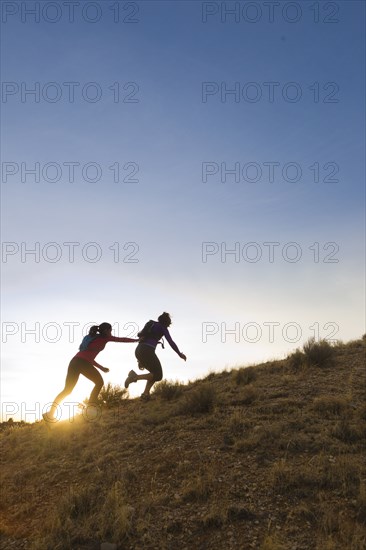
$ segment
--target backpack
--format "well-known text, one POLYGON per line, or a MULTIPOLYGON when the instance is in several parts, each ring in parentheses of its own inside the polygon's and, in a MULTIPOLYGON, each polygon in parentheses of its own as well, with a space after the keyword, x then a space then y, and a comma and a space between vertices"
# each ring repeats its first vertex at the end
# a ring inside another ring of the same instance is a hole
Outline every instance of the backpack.
POLYGON ((79 347, 80 352, 81 351, 86 351, 90 343, 96 339, 96 336, 86 335, 83 339, 79 347))
MULTIPOLYGON (((158 323, 152 320, 149 320, 144 326, 142 330, 137 334, 141 342, 150 337, 155 338, 153 339, 159 340, 162 338, 163 334, 158 334, 156 330, 154 330, 154 326, 158 323)), ((163 342, 159 342, 162 346, 164 349, 164 342, 162 341, 163 342)))

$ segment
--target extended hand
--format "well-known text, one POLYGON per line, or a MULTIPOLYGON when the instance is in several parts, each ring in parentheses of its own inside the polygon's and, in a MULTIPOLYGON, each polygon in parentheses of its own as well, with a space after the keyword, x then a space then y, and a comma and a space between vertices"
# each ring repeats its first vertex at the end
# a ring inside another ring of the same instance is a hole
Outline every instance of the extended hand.
POLYGON ((108 373, 109 372, 109 368, 107 368, 103 367, 102 371, 103 369, 103 372, 108 373))
POLYGON ((185 354, 181 353, 180 352, 180 356, 185 362, 187 359, 187 358, 185 354))

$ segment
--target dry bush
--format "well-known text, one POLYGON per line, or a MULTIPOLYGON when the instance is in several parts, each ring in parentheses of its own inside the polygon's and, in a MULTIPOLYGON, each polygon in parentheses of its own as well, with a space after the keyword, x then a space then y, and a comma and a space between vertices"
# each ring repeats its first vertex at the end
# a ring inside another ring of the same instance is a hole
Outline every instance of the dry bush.
POLYGON ((98 404, 103 405, 107 407, 114 407, 119 405, 122 401, 128 397, 128 390, 123 387, 119 385, 113 385, 109 383, 103 386, 99 394, 98 399, 98 404))
POLYGON ((89 486, 77 488, 75 487, 70 487, 69 492, 64 495, 60 500, 56 508, 48 514, 48 525, 45 530, 49 534, 42 540, 37 541, 35 548, 53 548, 56 550, 72 550, 76 547, 90 540, 90 534, 94 532, 96 523, 95 511, 99 509, 100 499, 100 492, 98 487, 91 483, 89 486))
POLYGON ((134 510, 131 506, 126 503, 125 492, 121 482, 117 481, 110 489, 105 496, 103 506, 100 515, 100 520, 98 525, 99 535, 101 539, 107 540, 111 540, 115 542, 122 542, 131 529, 132 521, 134 510))
POLYGON ((216 393, 214 389, 211 385, 207 384, 203 384, 187 394, 184 400, 177 408, 177 414, 183 414, 190 415, 209 413, 213 410, 216 402, 216 393))
POLYGON ((316 342, 314 338, 310 338, 303 346, 303 351, 307 361, 310 365, 318 367, 325 367, 332 366, 334 363, 335 348, 329 344, 326 340, 321 340, 316 342))
POLYGON ((296 371, 303 367, 305 363, 305 355, 298 348, 296 351, 291 354, 287 357, 287 364, 290 369, 296 371))
POLYGON ((365 346, 366 342, 366 335, 362 335, 364 336, 360 339, 350 341, 342 345, 346 348, 361 348, 365 346))
POLYGON ((347 399, 340 397, 326 396, 325 396, 314 399, 314 410, 320 413, 324 416, 329 417, 335 416, 339 416, 343 415, 348 412, 349 408, 349 403, 347 399))
POLYGON ((258 397, 258 391, 251 385, 247 385, 244 389, 240 394, 240 402, 243 404, 247 405, 253 403, 258 397))
POLYGON ((55 510, 49 514, 47 530, 48 535, 35 541, 34 550, 50 550, 75 550, 75 548, 83 547, 93 541, 109 539, 117 543, 122 543, 131 528, 131 522, 134 509, 126 503, 122 484, 118 481, 108 488, 104 488, 100 480, 95 484, 90 484, 83 487, 71 487, 69 493, 61 498, 55 510))
POLYGON ((267 451, 269 449, 273 450, 282 447, 286 447, 287 443, 282 440, 281 437, 285 426, 279 422, 277 423, 273 423, 269 426, 256 426, 255 429, 244 438, 238 439, 235 444, 235 450, 238 452, 244 452, 256 449, 262 453, 267 451))
POLYGON ((229 433, 234 436, 237 436, 247 432, 251 427, 251 422, 246 419, 245 415, 242 410, 235 410, 232 414, 230 418, 229 418, 225 427, 227 427, 229 433))
POLYGON ((165 400, 170 401, 177 398, 181 396, 184 390, 184 385, 178 382, 175 382, 164 380, 155 385, 154 395, 158 396, 165 400))
POLYGON ((257 378, 257 372, 255 368, 253 367, 245 367, 247 368, 242 368, 234 371, 233 376, 234 374, 234 380, 237 385, 247 385, 256 380, 257 378))

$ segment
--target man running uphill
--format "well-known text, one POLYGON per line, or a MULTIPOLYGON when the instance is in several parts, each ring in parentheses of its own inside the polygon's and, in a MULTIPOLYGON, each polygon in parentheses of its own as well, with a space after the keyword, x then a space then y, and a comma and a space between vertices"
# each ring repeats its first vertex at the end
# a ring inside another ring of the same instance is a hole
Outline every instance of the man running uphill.
POLYGON ((135 355, 137 359, 140 370, 146 369, 150 373, 139 375, 133 370, 130 371, 125 382, 125 387, 128 388, 129 384, 142 380, 146 380, 146 387, 140 398, 147 401, 150 397, 150 391, 155 382, 162 380, 163 374, 161 364, 155 352, 156 347, 162 337, 165 337, 173 350, 186 362, 186 355, 179 351, 178 347, 172 339, 168 329, 172 322, 169 313, 165 312, 158 317, 158 321, 149 321, 138 334, 139 338, 139 343, 135 351, 135 355))
POLYGON ((49 411, 43 414, 43 418, 48 422, 54 422, 57 407, 74 388, 81 374, 90 380, 95 384, 89 399, 89 404, 97 405, 97 399, 100 391, 103 385, 103 378, 97 370, 97 368, 107 373, 110 370, 96 363, 95 358, 99 352, 103 350, 108 342, 116 342, 129 343, 138 342, 137 339, 113 337, 111 333, 113 327, 108 323, 103 323, 98 326, 91 327, 88 335, 84 337, 79 348, 79 352, 74 356, 69 365, 64 388, 56 397, 49 411))

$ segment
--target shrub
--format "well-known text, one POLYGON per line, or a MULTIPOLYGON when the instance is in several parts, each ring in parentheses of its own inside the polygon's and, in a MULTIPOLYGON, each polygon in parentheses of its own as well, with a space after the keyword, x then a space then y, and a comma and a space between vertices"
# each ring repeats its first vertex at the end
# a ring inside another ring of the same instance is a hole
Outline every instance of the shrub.
POLYGON ((240 403, 245 404, 243 405, 248 405, 255 401, 256 400, 258 396, 258 392, 257 391, 252 385, 248 385, 247 388, 246 386, 240 396, 240 403))
POLYGON ((178 410, 178 413, 183 414, 199 414, 208 413, 212 411, 214 407, 216 400, 216 394, 214 390, 209 384, 204 384, 186 395, 184 402, 181 405, 178 410))
POLYGON ((134 509, 126 503, 125 492, 121 483, 117 480, 107 493, 104 502, 100 516, 99 530, 101 534, 102 538, 110 538, 115 541, 122 541, 131 529, 131 521, 134 509))
POLYGON ((329 396, 325 396, 314 399, 314 409, 326 417, 331 416, 340 416, 347 412, 349 405, 348 401, 345 398, 329 396))
POLYGON ((177 398, 181 396, 184 390, 184 386, 178 382, 172 382, 164 380, 156 384, 154 392, 155 395, 160 397, 165 400, 170 401, 177 398))
POLYGON ((314 338, 310 338, 303 346, 303 350, 308 363, 314 366, 321 367, 331 366, 333 364, 334 360, 335 349, 325 340, 321 340, 317 343, 314 338))
POLYGON ((251 425, 250 421, 246 419, 243 413, 243 409, 239 409, 234 411, 227 423, 227 427, 230 434, 235 436, 240 435, 247 432, 251 425))
POLYGON ((290 355, 287 360, 289 366, 291 370, 297 370, 303 366, 305 362, 305 355, 298 349, 290 355))
POLYGON ((108 407, 112 407, 117 405, 124 399, 128 396, 128 391, 124 388, 118 385, 113 385, 109 383, 103 386, 101 391, 98 397, 98 403, 104 405, 108 407))
POLYGON ((238 370, 234 371, 234 379, 237 385, 246 385, 256 380, 257 376, 257 373, 254 367, 248 367, 246 368, 242 368, 238 370))

